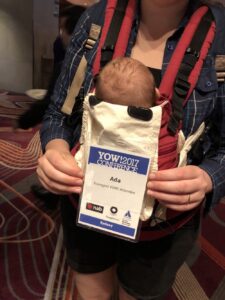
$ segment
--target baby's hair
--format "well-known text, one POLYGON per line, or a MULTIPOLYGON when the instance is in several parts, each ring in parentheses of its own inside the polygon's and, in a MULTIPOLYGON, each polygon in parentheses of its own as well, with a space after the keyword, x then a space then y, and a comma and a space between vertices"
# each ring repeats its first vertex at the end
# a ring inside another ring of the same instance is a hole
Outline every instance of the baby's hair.
POLYGON ((150 71, 145 65, 138 61, 134 59, 126 57, 121 57, 113 60, 108 63, 100 72, 97 78, 96 83, 96 95, 98 98, 107 102, 124 105, 130 105, 137 106, 150 107, 154 104, 156 96, 155 93, 155 85, 153 76, 150 71))

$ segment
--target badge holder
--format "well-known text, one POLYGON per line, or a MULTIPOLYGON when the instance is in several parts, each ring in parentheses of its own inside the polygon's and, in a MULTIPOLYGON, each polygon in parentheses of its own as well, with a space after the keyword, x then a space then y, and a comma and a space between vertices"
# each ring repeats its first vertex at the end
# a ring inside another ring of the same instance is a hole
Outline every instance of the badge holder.
POLYGON ((79 203, 77 222, 78 225, 93 230, 99 231, 103 233, 115 236, 119 238, 129 240, 134 242, 138 240, 140 231, 140 216, 144 197, 146 189, 147 178, 150 166, 150 158, 145 156, 119 150, 110 147, 91 145, 89 151, 88 159, 85 174, 85 178, 83 190, 79 203))

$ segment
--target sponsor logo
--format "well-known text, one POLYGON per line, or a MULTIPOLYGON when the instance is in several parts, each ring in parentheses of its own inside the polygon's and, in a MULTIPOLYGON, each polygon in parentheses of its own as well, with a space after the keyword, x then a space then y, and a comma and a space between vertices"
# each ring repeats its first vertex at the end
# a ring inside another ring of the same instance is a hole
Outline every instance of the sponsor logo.
POLYGON ((116 214, 118 211, 117 207, 112 207, 111 206, 110 211, 112 214, 116 214))
POLYGON ((131 218, 131 212, 128 210, 125 214, 122 220, 122 224, 126 226, 131 226, 131 220, 132 216, 131 218))
POLYGON ((127 218, 131 219, 131 214, 129 210, 125 213, 124 217, 127 218))
POLYGON ((104 209, 104 207, 102 206, 91 203, 86 203, 86 209, 89 210, 100 213, 102 214, 104 209))

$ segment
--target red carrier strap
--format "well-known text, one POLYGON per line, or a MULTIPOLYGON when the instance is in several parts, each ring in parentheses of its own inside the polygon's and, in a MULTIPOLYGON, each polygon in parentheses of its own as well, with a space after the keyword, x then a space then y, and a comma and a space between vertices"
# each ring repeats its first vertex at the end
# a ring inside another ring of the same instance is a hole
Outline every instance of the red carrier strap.
POLYGON ((160 134, 159 141, 159 155, 158 166, 160 170, 176 167, 178 158, 177 151, 177 137, 179 129, 182 127, 183 107, 186 103, 196 84, 204 60, 207 54, 215 33, 215 23, 212 19, 211 11, 206 6, 202 6, 194 13, 185 29, 181 38, 177 45, 169 64, 164 75, 159 89, 162 96, 158 101, 159 105, 166 97, 170 102, 170 104, 166 106, 163 112, 160 134), (168 123, 170 126, 172 122, 172 128, 168 128, 168 123), (197 37, 199 41, 195 41, 197 37), (206 20, 207 24, 204 23, 206 20))
MULTIPOLYGON (((193 14, 190 20, 183 33, 182 37, 178 43, 168 66, 163 77, 162 81, 160 85, 160 90, 161 94, 167 98, 172 99, 174 81, 178 73, 178 71, 185 53, 189 46, 196 30, 202 18, 208 10, 208 6, 202 6, 193 14)), ((208 35, 210 36, 206 36, 205 40, 208 43, 202 45, 201 56, 199 59, 202 65, 205 56, 207 55, 209 44, 211 44, 213 38, 209 37, 214 34, 215 27, 215 23, 212 23, 211 28, 208 35), (203 48, 207 47, 207 49, 203 51, 203 48)), ((193 75, 190 79, 191 87, 193 89, 198 78, 197 76, 193 77, 193 75)), ((200 73, 201 67, 198 62, 195 66, 196 75, 200 73)), ((189 95, 192 92, 190 91, 189 95)), ((192 72, 193 73, 194 69, 192 72)))
POLYGON ((196 84, 205 58, 211 45, 215 32, 215 24, 213 21, 213 16, 210 10, 206 6, 202 6, 193 14, 187 26, 184 31, 181 39, 177 46, 166 71, 160 86, 160 91, 162 95, 172 101, 172 110, 169 122, 168 123, 168 129, 172 135, 175 135, 177 131, 181 128, 183 116, 183 107, 186 103, 196 84))
MULTIPOLYGON (((117 45, 107 45, 108 48, 112 47, 110 51, 113 51, 113 58, 117 57, 124 56, 126 51, 133 21, 136 8, 136 0, 128 0, 121 28, 120 29, 116 44, 117 45)), ((105 16, 104 25, 102 29, 101 37, 99 42, 99 46, 97 52, 93 66, 93 75, 97 75, 101 67, 100 65, 101 59, 102 50, 104 50, 105 42, 107 37, 111 22, 113 18, 119 0, 108 0, 107 3, 105 16)), ((110 50, 109 48, 105 50, 110 50)), ((124 2, 124 0, 121 1, 124 2)))

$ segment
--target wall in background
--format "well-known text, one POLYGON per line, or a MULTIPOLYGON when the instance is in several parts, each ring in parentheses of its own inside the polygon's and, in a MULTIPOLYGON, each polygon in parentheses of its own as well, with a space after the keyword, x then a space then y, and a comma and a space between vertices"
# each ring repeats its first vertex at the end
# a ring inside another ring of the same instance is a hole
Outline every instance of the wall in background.
POLYGON ((31 0, 21 0, 17 1, 13 0, 1 0, 0 3, 0 76, 0 89, 5 89, 22 92, 32 87, 33 77, 33 41, 32 18, 33 5, 31 0))
POLYGON ((55 0, 21 0, 17 1, 13 0, 0 0, 0 82, 0 89, 5 89, 18 92, 23 92, 34 87, 37 88, 47 88, 49 79, 52 70, 53 52, 53 43, 58 33, 58 17, 54 15, 55 11, 55 0))
POLYGON ((51 74, 53 62, 53 44, 56 37, 58 33, 58 17, 55 16, 55 0, 33 0, 33 19, 34 41, 34 88, 47 88, 49 79, 49 77, 51 74))
POLYGON ((85 6, 92 4, 99 0, 90 0, 86 1, 82 0, 77 1, 73 0, 68 2, 65 0, 0 0, 0 85, 0 89, 5 89, 18 92, 23 92, 32 88, 47 88, 50 76, 52 72, 53 58, 53 44, 58 32, 57 3, 69 4, 72 2, 75 4, 81 4, 85 6))

